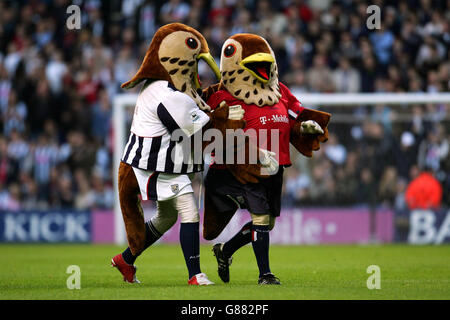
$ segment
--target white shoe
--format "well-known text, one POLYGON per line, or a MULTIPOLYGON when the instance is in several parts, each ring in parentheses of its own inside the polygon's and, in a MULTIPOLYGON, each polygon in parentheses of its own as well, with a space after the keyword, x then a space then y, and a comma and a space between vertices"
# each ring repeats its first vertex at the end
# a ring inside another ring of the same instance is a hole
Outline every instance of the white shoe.
POLYGON ((191 285, 212 285, 215 283, 211 281, 210 281, 206 275, 207 274, 202 273, 198 273, 200 274, 197 274, 190 279, 189 278, 188 284, 191 285))

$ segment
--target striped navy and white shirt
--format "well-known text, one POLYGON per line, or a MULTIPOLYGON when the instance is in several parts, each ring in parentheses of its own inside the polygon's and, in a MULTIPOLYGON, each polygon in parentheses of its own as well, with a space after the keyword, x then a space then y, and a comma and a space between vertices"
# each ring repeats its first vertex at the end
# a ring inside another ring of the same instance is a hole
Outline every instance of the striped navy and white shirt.
POLYGON ((159 80, 152 82, 148 81, 139 94, 135 108, 130 135, 123 154, 122 161, 136 168, 151 171, 167 173, 181 173, 179 174, 198 172, 203 170, 203 164, 194 164, 192 151, 187 157, 183 157, 182 143, 172 139, 173 133, 178 136, 180 131, 175 131, 179 128, 188 139, 202 128, 209 120, 208 115, 202 111, 191 97, 175 89, 168 81, 159 80))

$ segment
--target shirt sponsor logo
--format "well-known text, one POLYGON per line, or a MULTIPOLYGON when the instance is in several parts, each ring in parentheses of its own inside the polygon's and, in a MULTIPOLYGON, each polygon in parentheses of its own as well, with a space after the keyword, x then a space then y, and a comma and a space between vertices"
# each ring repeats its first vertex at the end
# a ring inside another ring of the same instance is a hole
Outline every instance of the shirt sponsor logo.
POLYGON ((260 117, 260 122, 264 125, 268 122, 278 123, 282 122, 283 123, 289 123, 289 120, 287 116, 285 115, 271 115, 273 116, 269 117, 264 116, 260 117))

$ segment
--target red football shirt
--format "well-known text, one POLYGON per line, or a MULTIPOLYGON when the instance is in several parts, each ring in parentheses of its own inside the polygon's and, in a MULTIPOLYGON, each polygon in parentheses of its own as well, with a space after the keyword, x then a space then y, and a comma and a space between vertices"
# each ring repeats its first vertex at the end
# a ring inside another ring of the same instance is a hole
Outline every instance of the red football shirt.
POLYGON ((255 130, 257 137, 258 147, 275 152, 276 152, 276 158, 280 165, 291 165, 289 150, 290 131, 298 115, 302 112, 303 108, 300 103, 285 85, 279 82, 280 86, 281 97, 278 103, 271 106, 258 107, 254 104, 249 105, 231 95, 228 91, 224 90, 217 91, 209 98, 207 102, 210 107, 214 110, 224 100, 229 106, 236 105, 241 105, 245 112, 244 119, 247 123, 243 131, 247 131, 251 129, 255 130), (271 139, 273 130, 278 130, 278 138, 276 142, 271 139))

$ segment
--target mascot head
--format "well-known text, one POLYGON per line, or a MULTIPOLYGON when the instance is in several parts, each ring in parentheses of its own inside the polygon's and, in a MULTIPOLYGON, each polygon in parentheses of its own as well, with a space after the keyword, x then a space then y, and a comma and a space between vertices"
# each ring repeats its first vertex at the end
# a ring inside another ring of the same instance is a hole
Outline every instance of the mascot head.
POLYGON ((202 59, 208 64, 215 74, 218 79, 220 79, 220 72, 213 58, 209 52, 209 48, 205 39, 198 31, 190 27, 180 23, 173 23, 164 26, 157 30, 148 49, 140 68, 134 77, 126 83, 122 84, 122 88, 130 89, 134 87, 142 81, 147 79, 160 80, 166 80, 172 84, 176 89, 190 96, 202 110, 210 110, 210 107, 202 99, 196 90, 200 88, 198 73, 198 60, 202 59))
POLYGON ((275 58, 274 53, 267 41, 262 37, 252 34, 236 34, 226 40, 222 48, 220 68, 222 78, 221 83, 234 97, 243 101, 247 104, 254 104, 261 107, 278 103, 280 96, 278 78, 278 71, 275 58))

